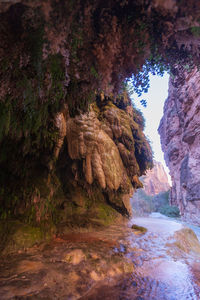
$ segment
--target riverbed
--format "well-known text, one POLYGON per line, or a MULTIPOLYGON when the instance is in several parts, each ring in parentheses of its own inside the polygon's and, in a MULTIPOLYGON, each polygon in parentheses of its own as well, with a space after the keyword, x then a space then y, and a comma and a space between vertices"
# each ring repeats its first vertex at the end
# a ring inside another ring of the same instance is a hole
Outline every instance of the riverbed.
MULTIPOLYGON (((0 264, 0 299, 58 299, 73 300, 77 299, 86 300, 102 299, 107 300, 187 300, 200 300, 200 244, 194 233, 179 221, 153 214, 151 217, 134 218, 125 224, 118 224, 111 226, 105 230, 100 230, 96 232, 74 232, 61 237, 57 237, 47 245, 40 245, 22 252, 3 259, 0 264), (133 223, 148 229, 146 233, 131 228, 133 223)), ((199 237, 199 228, 196 226, 195 230, 199 237)))
MULTIPOLYGON (((134 263, 135 268, 132 274, 127 276, 115 283, 110 285, 106 283, 95 289, 90 295, 82 299, 130 299, 146 300, 150 299, 161 300, 161 299, 172 300, 200 299, 200 255, 198 241, 194 238, 195 242, 190 240, 190 233, 193 241, 193 235, 189 230, 185 229, 185 224, 182 224, 179 220, 175 220, 155 214, 150 217, 135 218, 131 220, 130 225, 133 223, 148 228, 147 234, 135 236, 134 233, 127 236, 129 243, 135 251, 131 251, 127 254, 134 263), (179 237, 177 233, 183 232, 179 237)), ((198 234, 198 227, 195 228, 198 234)))

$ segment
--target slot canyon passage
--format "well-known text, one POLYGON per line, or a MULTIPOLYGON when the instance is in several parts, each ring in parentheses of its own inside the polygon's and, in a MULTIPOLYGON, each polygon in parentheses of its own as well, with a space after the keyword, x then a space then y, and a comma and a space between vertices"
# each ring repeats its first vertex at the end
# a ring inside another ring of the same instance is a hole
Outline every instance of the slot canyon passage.
POLYGON ((200 186, 200 2, 196 0, 59 0, 0 0, 0 240, 0 299, 141 299, 171 300, 200 299, 200 246, 199 242, 200 186), (134 91, 139 95, 148 90, 150 73, 161 75, 166 71, 170 72, 169 94, 164 107, 164 114, 159 127, 162 147, 172 179, 170 203, 179 207, 182 220, 174 220, 169 218, 133 217, 130 199, 136 190, 143 187, 140 177, 153 167, 153 154, 148 140, 144 134, 144 118, 130 100, 130 88, 127 82, 131 80, 134 91))

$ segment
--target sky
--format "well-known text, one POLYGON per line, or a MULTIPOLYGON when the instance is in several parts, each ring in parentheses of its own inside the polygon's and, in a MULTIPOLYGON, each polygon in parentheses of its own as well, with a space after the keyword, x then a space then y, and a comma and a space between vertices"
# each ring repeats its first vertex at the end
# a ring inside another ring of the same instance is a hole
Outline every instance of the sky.
POLYGON ((164 103, 168 95, 168 90, 169 74, 165 73, 163 77, 155 75, 150 75, 150 87, 148 92, 139 97, 135 94, 131 97, 133 102, 135 106, 141 110, 145 119, 145 128, 144 132, 145 134, 151 142, 152 147, 154 155, 154 159, 162 163, 168 175, 170 181, 169 171, 165 163, 164 158, 164 154, 161 149, 160 138, 157 130, 159 126, 160 121, 163 115, 163 111, 164 103), (147 100, 147 107, 143 107, 140 103, 140 99, 144 99, 147 100))

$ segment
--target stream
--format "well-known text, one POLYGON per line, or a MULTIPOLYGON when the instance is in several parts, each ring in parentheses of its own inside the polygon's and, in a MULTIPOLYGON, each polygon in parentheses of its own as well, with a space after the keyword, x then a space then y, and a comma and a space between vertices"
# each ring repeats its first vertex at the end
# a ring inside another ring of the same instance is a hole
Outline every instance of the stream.
POLYGON ((132 234, 127 235, 129 242, 132 247, 138 250, 126 254, 134 263, 135 269, 131 276, 126 276, 118 282, 110 286, 106 284, 99 287, 90 296, 82 299, 120 299, 129 300, 133 299, 142 300, 185 300, 187 299, 196 300, 200 299, 200 250, 197 240, 194 244, 187 236, 187 232, 183 232, 183 236, 180 237, 179 244, 185 244, 184 250, 176 246, 177 240, 174 236, 175 232, 181 230, 186 226, 191 227, 200 241, 200 231, 199 227, 181 222, 164 216, 158 213, 154 213, 149 217, 145 217, 135 218, 130 222, 138 225, 143 226, 149 230, 146 234, 136 237, 132 234))
MULTIPOLYGON (((151 217, 147 218, 139 218, 133 221, 137 224, 148 228, 148 234, 144 237, 131 242, 142 248, 145 253, 140 259, 143 260, 137 264, 135 275, 137 279, 136 282, 143 277, 141 290, 136 293, 141 294, 144 299, 170 299, 168 300, 177 299, 200 299, 200 254, 199 251, 193 251, 193 253, 186 247, 185 251, 179 251, 179 248, 175 249, 173 242, 170 248, 171 238, 175 232, 181 230, 183 226, 182 224, 169 218, 154 218, 151 217), (195 275, 195 270, 199 270, 195 275)), ((185 243, 181 236, 180 243, 185 243)), ((188 245, 190 249, 191 244, 189 241, 188 245)), ((198 228, 195 228, 197 233, 198 228)))
MULTIPOLYGON (((73 300, 77 299, 84 300, 158 300, 200 300, 200 244, 193 232, 183 223, 157 214, 152 214, 152 216, 136 218, 129 221, 128 225, 115 224, 103 231, 71 233, 56 238, 48 244, 39 245, 20 253, 9 256, 0 260, 0 299, 42 299, 49 300, 54 299, 73 300), (148 229, 146 233, 131 228, 133 223, 148 229)), ((192 227, 200 240, 200 229, 196 226, 192 227)))

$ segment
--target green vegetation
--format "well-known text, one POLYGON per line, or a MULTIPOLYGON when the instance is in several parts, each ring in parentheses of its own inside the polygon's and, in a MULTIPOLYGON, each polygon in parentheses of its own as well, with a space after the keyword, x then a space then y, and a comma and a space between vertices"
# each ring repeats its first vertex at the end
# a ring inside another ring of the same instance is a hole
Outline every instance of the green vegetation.
POLYGON ((134 195, 132 200, 133 214, 136 215, 147 215, 151 213, 152 212, 159 212, 169 217, 173 217, 175 218, 180 216, 180 213, 178 207, 169 205, 169 191, 160 193, 158 195, 152 196, 146 194, 143 189, 139 189, 134 195))
POLYGON ((97 79, 98 79, 99 75, 98 77, 98 72, 96 70, 94 66, 92 66, 90 70, 92 75, 97 79))
MULTIPOLYGON (((87 227, 92 224, 99 225, 107 225, 119 216, 116 210, 125 214, 121 195, 129 192, 131 183, 128 181, 108 198, 104 197, 102 190, 86 183, 83 172, 85 160, 84 153, 76 160, 71 160, 67 151, 67 143, 65 139, 60 154, 65 158, 55 157, 55 152, 59 139, 59 132, 54 120, 58 113, 63 113, 66 119, 88 111, 90 104, 99 99, 95 109, 99 119, 107 127, 109 120, 100 109, 104 106, 108 113, 114 106, 117 119, 111 118, 110 123, 113 127, 110 132, 116 145, 122 144, 121 156, 134 188, 142 185, 138 178, 146 169, 152 167, 152 154, 149 144, 142 132, 144 128, 144 120, 140 112, 135 110, 132 114, 128 97, 123 94, 123 86, 131 76, 132 90, 140 96, 149 89, 149 73, 162 75, 179 63, 189 71, 193 65, 194 54, 189 58, 187 51, 179 48, 172 32, 177 30, 167 17, 162 18, 162 13, 156 8, 151 10, 147 9, 148 5, 134 1, 108 1, 105 8, 101 1, 70 1, 52 1, 50 11, 45 16, 43 7, 28 4, 13 5, 2 16, 0 31, 2 54, 0 60, 0 77, 2 86, 0 104, 0 162, 1 166, 0 183, 0 218, 2 222, 10 220, 14 227, 14 219, 21 223, 26 223, 28 232, 37 240, 41 238, 39 230, 32 231, 31 227, 37 228, 38 224, 45 227, 47 223, 69 227, 87 227), (173 29, 167 29, 170 23, 173 29), (106 96, 101 99, 100 94, 106 96)), ((155 209, 168 214, 177 215, 177 210, 171 211, 166 200, 156 199, 160 204, 157 208, 154 199, 148 199, 144 196, 141 202, 145 211, 149 212, 155 209)), ((190 33, 199 36, 199 27, 193 27, 190 33)), ((111 169, 112 165, 108 159, 107 167, 111 169)), ((143 98, 142 103, 147 105, 143 98)), ((107 196, 110 191, 106 189, 107 196)))
POLYGON ((107 226, 113 223, 117 216, 117 212, 109 205, 105 203, 99 203, 97 207, 98 218, 100 219, 100 222, 102 222, 102 225, 107 226))
POLYGON ((40 93, 43 88, 44 82, 39 84, 39 86, 35 86, 34 80, 27 76, 29 74, 23 73, 18 79, 16 85, 18 90, 19 96, 13 99, 14 96, 7 95, 4 101, 0 103, 0 142, 8 135, 14 139, 18 139, 24 136, 24 145, 22 155, 26 155, 26 153, 35 153, 43 146, 44 148, 53 149, 58 137, 58 133, 54 123, 54 115, 60 110, 64 96, 63 87, 64 73, 62 67, 62 59, 60 55, 51 55, 45 62, 43 68, 45 70, 50 69, 51 83, 50 89, 48 91, 48 97, 46 101, 41 102, 40 93), (21 94, 24 97, 21 99, 21 94))
MULTIPOLYGON (((87 112, 89 109, 89 105, 94 102, 96 98, 95 91, 91 90, 83 92, 81 90, 81 86, 79 82, 76 78, 72 78, 68 87, 67 102, 68 102, 69 112, 71 117, 74 117, 82 112, 87 112)), ((91 76, 94 77, 94 74, 91 76)))
POLYGON ((190 29, 192 34, 196 37, 199 37, 200 35, 200 27, 196 27, 198 26, 194 27, 190 27, 192 28, 190 29))
POLYGON ((180 216, 180 214, 179 210, 177 206, 171 206, 167 204, 167 205, 162 206, 164 207, 160 207, 158 211, 162 214, 166 215, 166 216, 175 218, 180 216))
POLYGON ((143 234, 147 232, 147 229, 145 227, 139 226, 135 224, 134 223, 131 227, 133 230, 139 233, 143 234))
MULTIPOLYGON (((128 85, 128 91, 130 95, 136 93, 138 97, 142 97, 143 93, 147 93, 150 86, 150 81, 149 77, 150 73, 154 75, 158 75, 162 77, 163 76, 165 72, 170 72, 170 66, 164 62, 162 57, 158 54, 152 53, 156 51, 153 51, 149 58, 147 59, 141 69, 135 74, 133 74, 131 78, 127 81, 128 85)), ((140 101, 143 106, 146 107, 147 103, 145 99, 140 100, 140 101)))
MULTIPOLYGON (((48 216, 53 214, 55 208, 50 197, 50 190, 47 183, 47 172, 45 165, 49 166, 53 164, 55 159, 53 154, 59 135, 54 119, 57 112, 61 110, 62 100, 64 100, 63 86, 64 74, 62 64, 62 58, 60 54, 51 55, 44 61, 41 60, 41 49, 37 51, 33 46, 32 52, 35 58, 31 60, 33 74, 29 70, 20 74, 16 80, 16 95, 7 95, 3 102, 0 102, 0 140, 1 146, 0 161, 2 170, 0 178, 0 186, 1 184, 0 196, 2 200, 0 211, 0 219, 7 219, 16 215, 17 208, 23 206, 22 202, 26 203, 26 207, 22 209, 19 217, 29 224, 34 223, 39 212, 39 218, 44 219, 48 216), (46 88, 44 78, 47 71, 49 72, 50 82, 46 99, 43 102, 40 95, 42 89, 46 88), (40 201, 35 205, 31 202, 36 194, 40 201), (34 67, 40 63, 43 71, 34 67), (37 76, 40 80, 36 83, 32 76, 37 76), (41 161, 45 159, 45 164, 41 161)), ((38 47, 41 47, 41 42, 38 47)))
POLYGON ((0 221, 0 237, 1 241, 0 252, 5 255, 9 254, 10 252, 14 252, 19 250, 23 250, 27 248, 31 247, 36 244, 38 244, 45 240, 48 241, 51 237, 53 232, 54 233, 55 232, 55 228, 49 226, 48 228, 43 226, 37 227, 22 223, 20 221, 16 220, 8 220, 6 221, 0 221))

